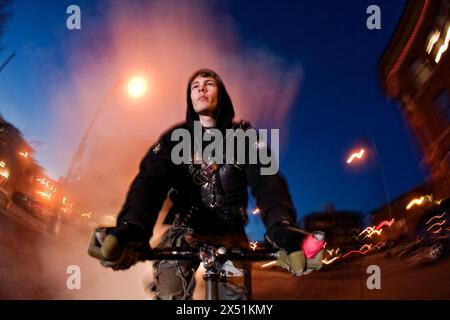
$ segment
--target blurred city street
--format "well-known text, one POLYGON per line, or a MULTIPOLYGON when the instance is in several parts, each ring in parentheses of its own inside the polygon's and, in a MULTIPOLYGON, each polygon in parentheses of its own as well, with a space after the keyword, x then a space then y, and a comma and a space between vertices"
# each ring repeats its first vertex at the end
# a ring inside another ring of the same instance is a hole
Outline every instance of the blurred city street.
MULTIPOLYGON (((97 261, 87 255, 88 233, 63 225, 57 235, 50 232, 41 221, 12 206, 10 211, 1 210, 0 219, 0 251, 2 255, 0 262, 0 299, 151 299, 144 291, 144 281, 148 278, 151 268, 150 262, 140 263, 126 271, 115 272, 100 266, 97 261), (66 288, 66 282, 68 277, 67 268, 71 265, 78 265, 81 271, 81 288, 73 290, 66 288)), ((281 269, 270 267, 262 270, 260 263, 255 263, 253 270, 253 295, 254 300, 353 299, 450 299, 450 279, 447 274, 450 267, 450 258, 448 257, 429 265, 411 264, 394 256, 389 257, 390 249, 369 255, 361 256, 333 265, 326 266, 321 270, 305 276, 295 277, 281 269), (379 265, 381 272, 381 289, 368 290, 366 283, 369 275, 366 268, 371 265, 379 265)), ((201 275, 197 275, 198 284, 193 297, 202 300, 204 296, 201 275)))
POLYGON ((281 271, 272 272, 255 270, 253 278, 254 284, 254 299, 292 299, 296 300, 309 299, 319 300, 324 299, 345 299, 358 300, 387 299, 450 299, 450 279, 447 274, 450 267, 450 257, 430 265, 410 265, 406 262, 395 257, 387 258, 388 251, 367 256, 359 257, 344 264, 334 266, 297 278, 281 271), (371 274, 367 274, 367 268, 371 265, 379 265, 381 272, 381 289, 368 289, 366 283, 371 274))
POLYGON ((58 1, 0 0, 0 299, 37 300, 151 300, 180 297, 202 300, 209 296, 243 297, 244 289, 219 284, 220 290, 206 290, 228 277, 243 277, 249 269, 235 265, 228 260, 252 260, 253 300, 407 300, 450 299, 450 74, 450 0, 342 1, 135 0, 125 1, 99 0, 58 1), (192 293, 192 275, 197 265, 170 263, 175 259, 199 259, 202 263, 194 275, 197 285, 192 293), (124 272, 111 270, 126 268, 139 259, 143 260, 124 272), (159 244, 167 250, 149 252, 159 244))
POLYGON ((0 265, 0 299, 143 299, 147 298, 144 291, 142 282, 149 267, 148 263, 142 263, 127 272, 117 272, 101 267, 98 261, 88 256, 87 251, 90 233, 82 232, 75 226, 61 225, 57 234, 54 234, 55 229, 48 229, 50 225, 13 206, 7 211, 0 207, 0 250, 1 254, 0 265), (81 289, 68 290, 66 283, 69 276, 68 267, 73 265, 78 266, 81 272, 81 289))

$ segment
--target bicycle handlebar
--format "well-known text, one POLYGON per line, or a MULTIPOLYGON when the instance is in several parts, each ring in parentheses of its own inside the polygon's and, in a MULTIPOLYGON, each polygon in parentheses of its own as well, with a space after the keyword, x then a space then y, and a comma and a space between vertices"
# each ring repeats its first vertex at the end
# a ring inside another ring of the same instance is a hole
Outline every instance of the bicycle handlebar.
MULTIPOLYGON (((195 246, 187 249, 177 247, 151 248, 148 246, 142 247, 138 249, 140 261, 153 260, 197 260, 208 263, 217 260, 225 261, 228 260, 253 261, 260 261, 275 260, 279 257, 278 252, 280 251, 274 248, 256 249, 229 247, 219 244, 214 246, 200 241, 197 241, 195 246)), ((95 241, 97 247, 100 248, 110 228, 96 228, 95 241)), ((99 257, 94 249, 90 254, 95 257, 99 257)))
POLYGON ((216 259, 250 261, 255 261, 276 260, 278 257, 278 250, 276 251, 268 249, 259 249, 255 250, 240 248, 227 248, 223 247, 213 248, 208 248, 209 252, 207 252, 205 247, 197 249, 163 248, 158 248, 145 251, 141 255, 140 260, 186 260, 195 259, 202 260, 202 255, 207 254, 212 254, 216 259))

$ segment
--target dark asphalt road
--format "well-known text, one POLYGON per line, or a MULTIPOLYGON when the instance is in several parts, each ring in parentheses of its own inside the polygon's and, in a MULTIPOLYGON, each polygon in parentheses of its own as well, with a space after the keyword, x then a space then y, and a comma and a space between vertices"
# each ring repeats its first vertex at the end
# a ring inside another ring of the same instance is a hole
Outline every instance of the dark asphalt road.
MULTIPOLYGON (((115 272, 102 267, 86 253, 89 235, 68 227, 63 227, 58 235, 47 232, 47 223, 34 218, 13 207, 8 213, 0 208, 0 299, 149 299, 143 289, 143 280, 148 278, 150 263, 141 263, 127 271, 115 272), (67 268, 71 265, 79 266, 81 271, 81 290, 70 290, 65 286, 68 277, 67 268)), ((277 268, 261 269, 256 264, 253 274, 253 291, 254 299, 281 299, 286 300, 311 299, 450 299, 450 278, 448 274, 450 267, 450 258, 448 257, 429 265, 417 265, 390 255, 387 250, 370 255, 358 257, 325 268, 305 276, 295 277, 277 268), (371 265, 379 265, 381 273, 381 289, 369 290, 366 285, 369 275, 366 268, 371 265)), ((203 298, 202 283, 198 283, 194 297, 203 298)))

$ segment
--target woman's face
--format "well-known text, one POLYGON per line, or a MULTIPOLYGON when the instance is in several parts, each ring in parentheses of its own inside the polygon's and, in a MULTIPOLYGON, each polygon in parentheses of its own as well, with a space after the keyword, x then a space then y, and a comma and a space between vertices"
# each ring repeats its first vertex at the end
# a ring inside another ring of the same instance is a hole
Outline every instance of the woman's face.
POLYGON ((191 99, 195 112, 201 115, 214 116, 217 108, 218 100, 218 88, 217 83, 215 79, 211 77, 203 77, 199 74, 191 83, 191 99))

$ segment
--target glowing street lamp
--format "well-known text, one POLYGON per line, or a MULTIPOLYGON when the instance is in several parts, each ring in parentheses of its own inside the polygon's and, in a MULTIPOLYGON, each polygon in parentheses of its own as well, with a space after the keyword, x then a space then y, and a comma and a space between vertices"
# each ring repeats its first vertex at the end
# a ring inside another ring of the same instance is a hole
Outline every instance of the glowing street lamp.
POLYGON ((145 79, 141 77, 133 77, 128 83, 127 90, 128 94, 133 98, 139 98, 143 96, 146 93, 147 89, 147 83, 145 79))
POLYGON ((420 206, 425 204, 425 202, 429 202, 429 203, 433 202, 432 197, 431 195, 426 195, 424 196, 419 197, 421 198, 416 198, 410 201, 406 207, 406 210, 410 210, 413 206, 420 206))
POLYGON ((410 210, 412 206, 417 205, 419 206, 422 205, 425 199, 423 196, 422 197, 415 199, 414 199, 408 203, 407 207, 406 205, 406 210, 410 210))
POLYGON ((347 164, 351 164, 355 158, 359 159, 363 159, 362 158, 365 152, 365 149, 360 149, 360 151, 356 153, 354 153, 348 158, 347 163, 347 164))

